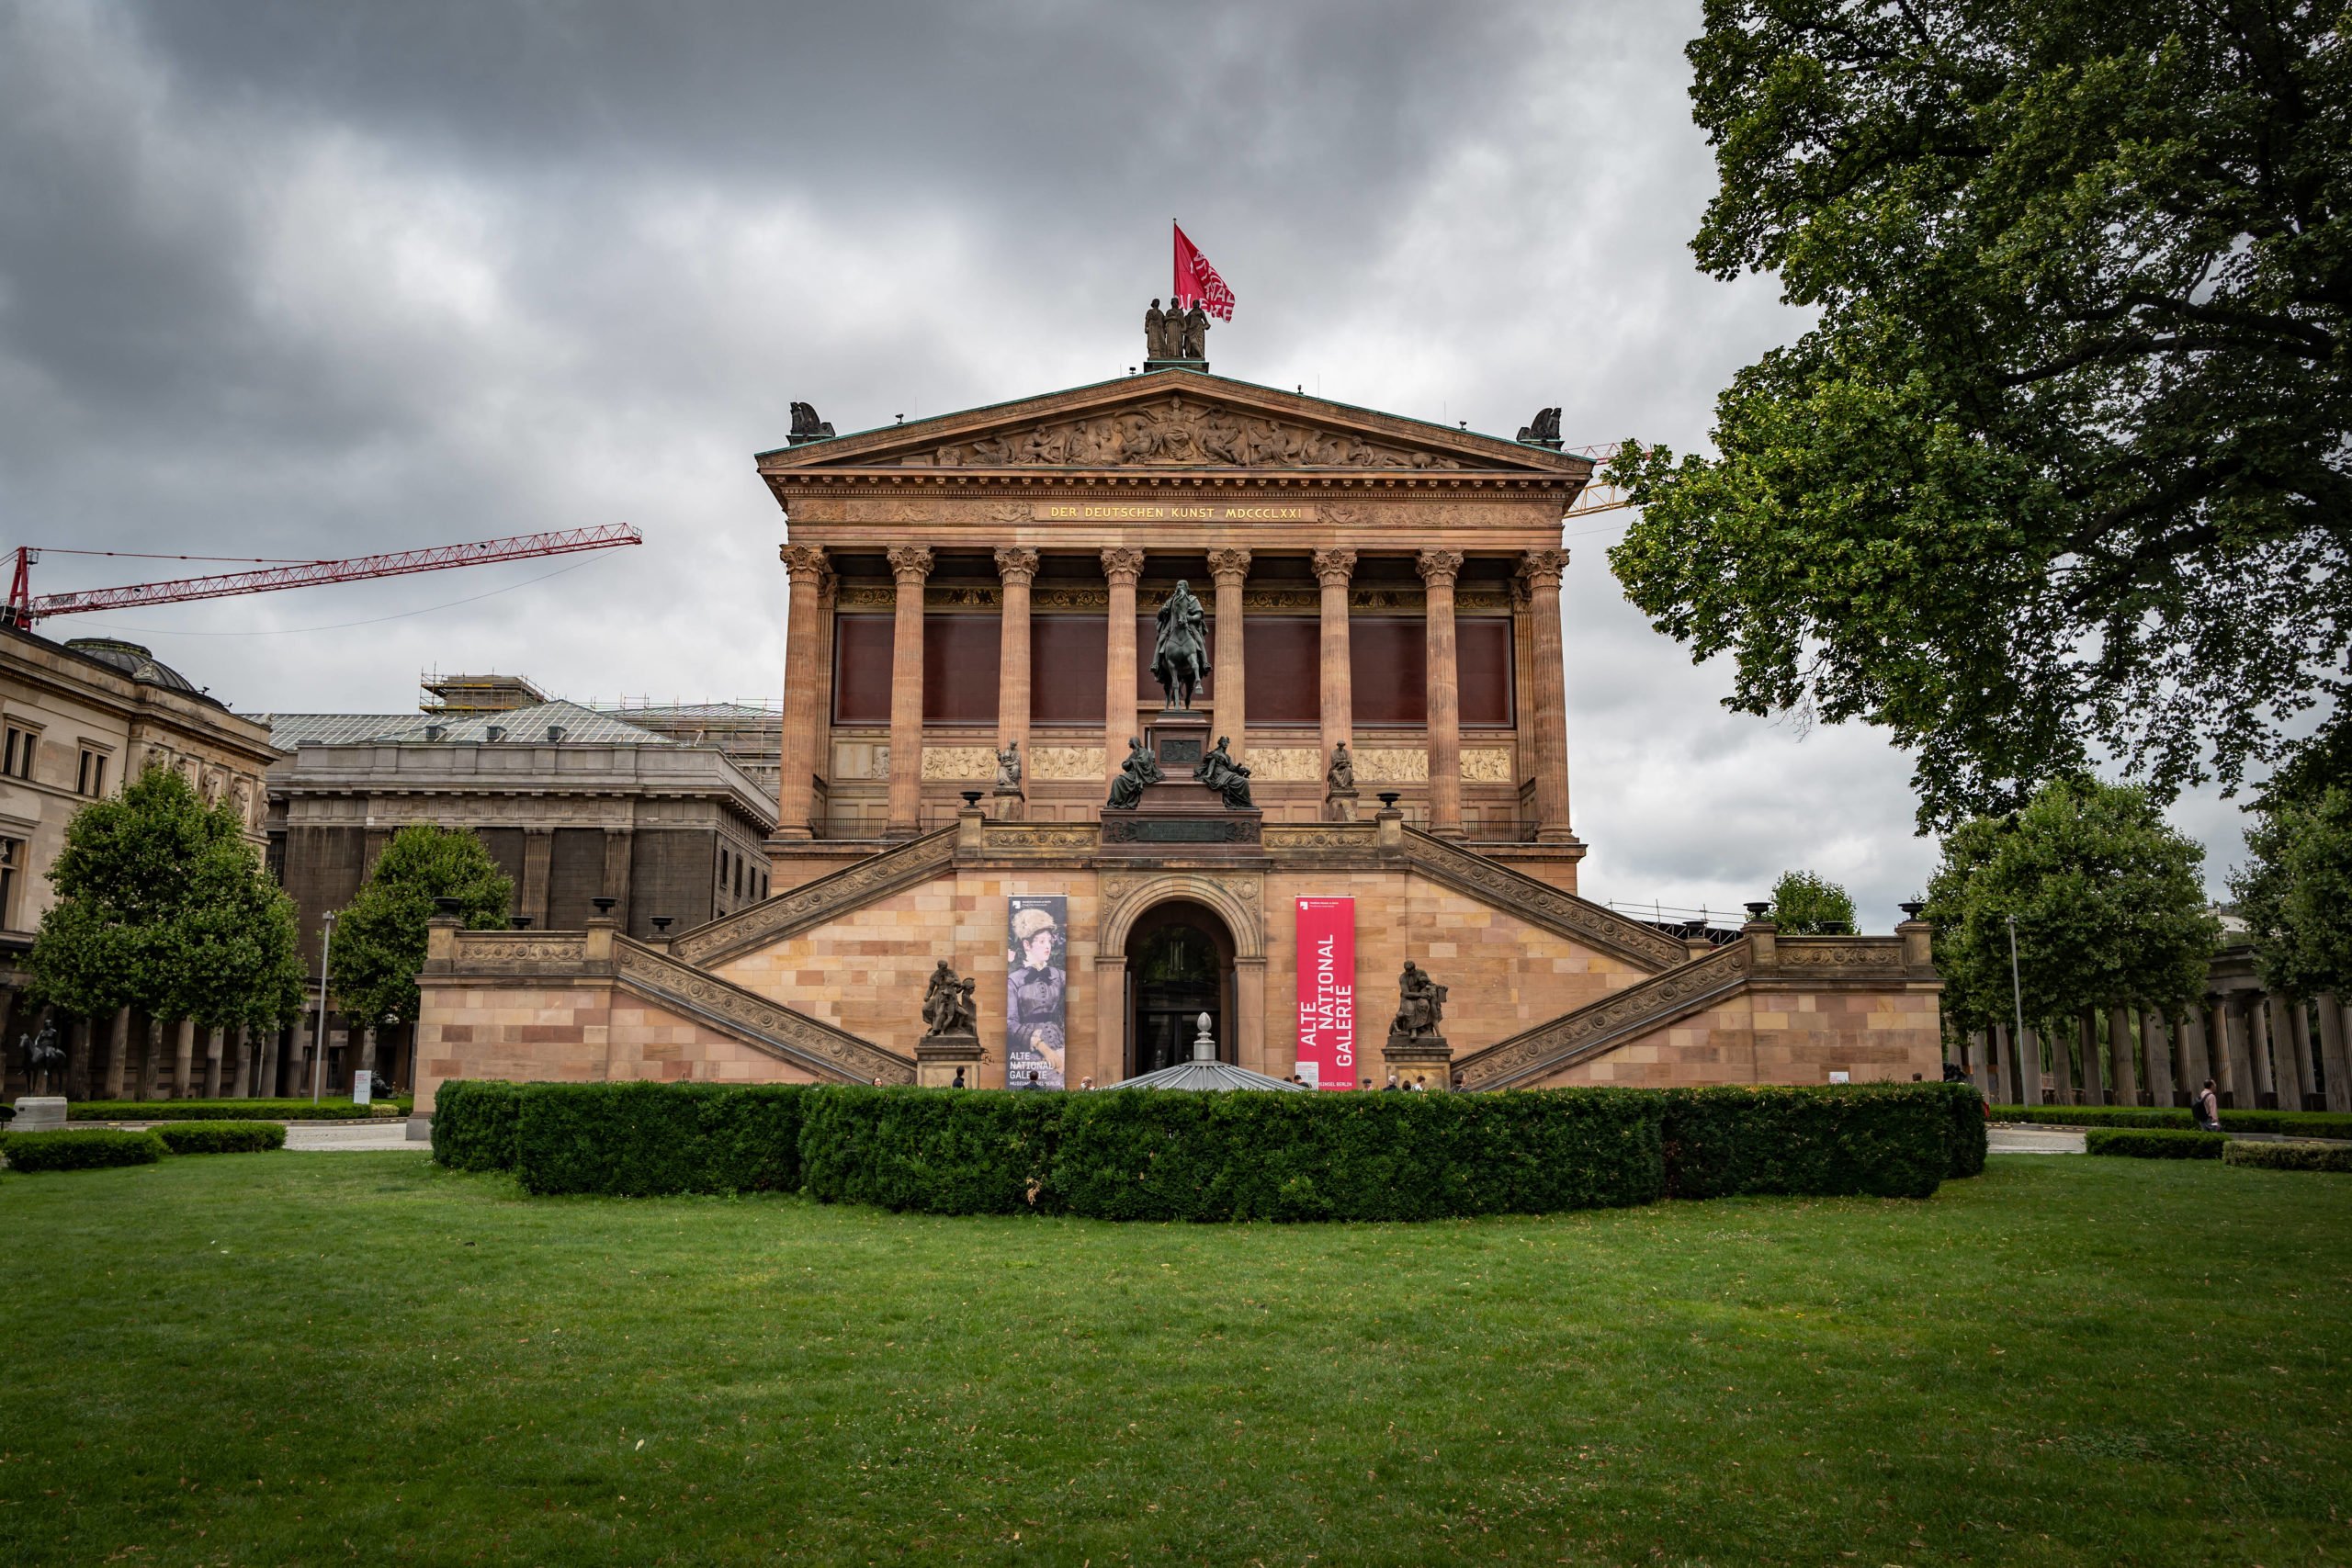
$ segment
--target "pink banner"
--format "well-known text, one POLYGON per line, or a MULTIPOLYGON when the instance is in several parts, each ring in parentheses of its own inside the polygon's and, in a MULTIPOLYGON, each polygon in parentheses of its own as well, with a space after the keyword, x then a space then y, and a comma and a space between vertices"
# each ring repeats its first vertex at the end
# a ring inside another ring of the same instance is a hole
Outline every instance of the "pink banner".
POLYGON ((1351 897, 1300 897, 1295 900, 1297 951, 1297 1073, 1313 1088, 1330 1090, 1350 1089, 1358 1086, 1354 986, 1354 900, 1351 897))

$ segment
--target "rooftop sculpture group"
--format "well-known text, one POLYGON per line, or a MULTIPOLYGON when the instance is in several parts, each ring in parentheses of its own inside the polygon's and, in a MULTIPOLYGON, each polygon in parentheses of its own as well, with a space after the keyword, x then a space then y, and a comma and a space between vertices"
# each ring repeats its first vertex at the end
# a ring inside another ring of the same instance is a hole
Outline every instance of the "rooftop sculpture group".
POLYGON ((1162 311, 1160 299, 1153 299, 1146 314, 1147 358, 1154 361, 1204 360, 1209 317, 1197 299, 1187 312, 1179 301, 1170 301, 1169 310, 1162 311))

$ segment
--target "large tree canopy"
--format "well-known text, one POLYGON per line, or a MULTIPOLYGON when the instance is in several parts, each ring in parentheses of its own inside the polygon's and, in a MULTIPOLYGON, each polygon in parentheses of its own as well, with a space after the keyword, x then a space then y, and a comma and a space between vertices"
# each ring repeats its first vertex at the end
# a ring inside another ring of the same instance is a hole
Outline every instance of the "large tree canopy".
POLYGON ((413 823, 396 831, 338 924, 330 955, 332 988, 340 1004, 352 1015, 374 1021, 414 1021, 420 1001, 416 977, 426 958, 427 931, 436 897, 455 897, 461 924, 475 929, 504 927, 513 897, 513 884, 473 832, 413 823))
POLYGON ((1740 371, 1718 401, 1713 458, 1627 446, 1614 471, 1644 510, 1611 561, 1633 601, 1697 657, 1735 656, 1734 709, 1871 720, 1915 750, 1923 828, 2019 807, 2039 784, 2109 751, 2163 797, 2208 775, 2235 785, 2247 764, 2279 755, 2298 711, 2335 706, 2345 686, 2352 430, 2352 54, 2341 6, 2164 0, 1707 0, 1705 34, 1690 45, 1695 116, 1716 147, 1721 186, 1693 246, 1706 271, 1776 273, 1788 300, 1818 312, 1813 331, 1740 371))
POLYGON ((302 985, 292 901, 266 878, 231 805, 204 806, 180 773, 153 766, 118 797, 84 806, 68 824, 65 844, 48 873, 59 897, 37 931, 29 960, 36 988, 45 999, 74 1014, 100 1014, 129 1005, 159 1019, 189 1018, 205 1026, 272 1025, 300 1012, 302 985))
POLYGON ((2252 933, 2265 986, 2295 997, 2352 996, 2352 784, 2327 788, 2314 803, 2273 799, 2246 836, 2250 863, 2231 879, 2241 912, 2252 933))
POLYGON ((1944 839, 1942 862, 1930 884, 1926 917, 1936 925, 1935 963, 1945 983, 1944 1011, 1962 1031, 2011 1021, 2019 998, 2030 1024, 2127 1000, 2173 1006, 2202 993, 2219 925, 2206 907, 2201 876, 2203 849, 2168 826, 2145 791, 2064 779, 2048 785, 2019 813, 1969 820, 1944 839), (2018 993, 2012 991, 2010 918, 2014 917, 2018 993))

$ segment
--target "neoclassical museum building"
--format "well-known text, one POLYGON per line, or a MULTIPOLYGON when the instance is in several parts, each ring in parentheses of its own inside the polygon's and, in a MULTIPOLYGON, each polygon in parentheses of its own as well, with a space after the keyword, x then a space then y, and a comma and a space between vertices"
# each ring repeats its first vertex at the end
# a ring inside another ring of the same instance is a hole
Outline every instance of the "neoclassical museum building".
POLYGON ((639 939, 594 918, 580 931, 433 931, 417 1054, 421 1109, 447 1077, 1108 1086, 1207 1050, 1234 1066, 1328 1089, 1419 1080, 1430 1089, 1933 1078, 1940 1069, 1937 992, 1924 925, 1883 936, 1787 937, 1757 921, 1729 940, 1683 937, 1578 897, 1562 637, 1562 517, 1592 474, 1543 421, 1510 440, 1215 376, 1192 360, 1095 385, 839 436, 799 404, 790 444, 756 459, 782 513, 777 601, 788 638, 771 897, 697 925, 639 939), (962 978, 977 1031, 933 1032, 925 999, 962 978), (1159 679, 1188 620, 1202 669, 1188 704, 1159 679), (1411 963, 1434 1008, 1399 1008, 1400 976, 1411 963))

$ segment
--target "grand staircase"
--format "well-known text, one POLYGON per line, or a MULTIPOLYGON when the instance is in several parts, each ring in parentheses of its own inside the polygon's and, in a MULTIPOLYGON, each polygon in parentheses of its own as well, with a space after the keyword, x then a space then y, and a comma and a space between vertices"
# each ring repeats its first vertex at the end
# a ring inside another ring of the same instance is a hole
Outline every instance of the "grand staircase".
POLYGON ((1608 1052, 1635 1037, 1698 1011, 1743 988, 1753 971, 1753 944, 1742 940, 1613 993, 1599 1000, 1457 1059, 1454 1066, 1466 1089, 1498 1089, 1524 1086, 1552 1073, 1608 1052))
POLYGON ((689 1017, 749 1045, 831 1080, 856 1083, 911 1084, 916 1078, 914 1060, 733 984, 631 939, 616 936, 614 942, 615 979, 618 986, 680 1015, 689 1017))

